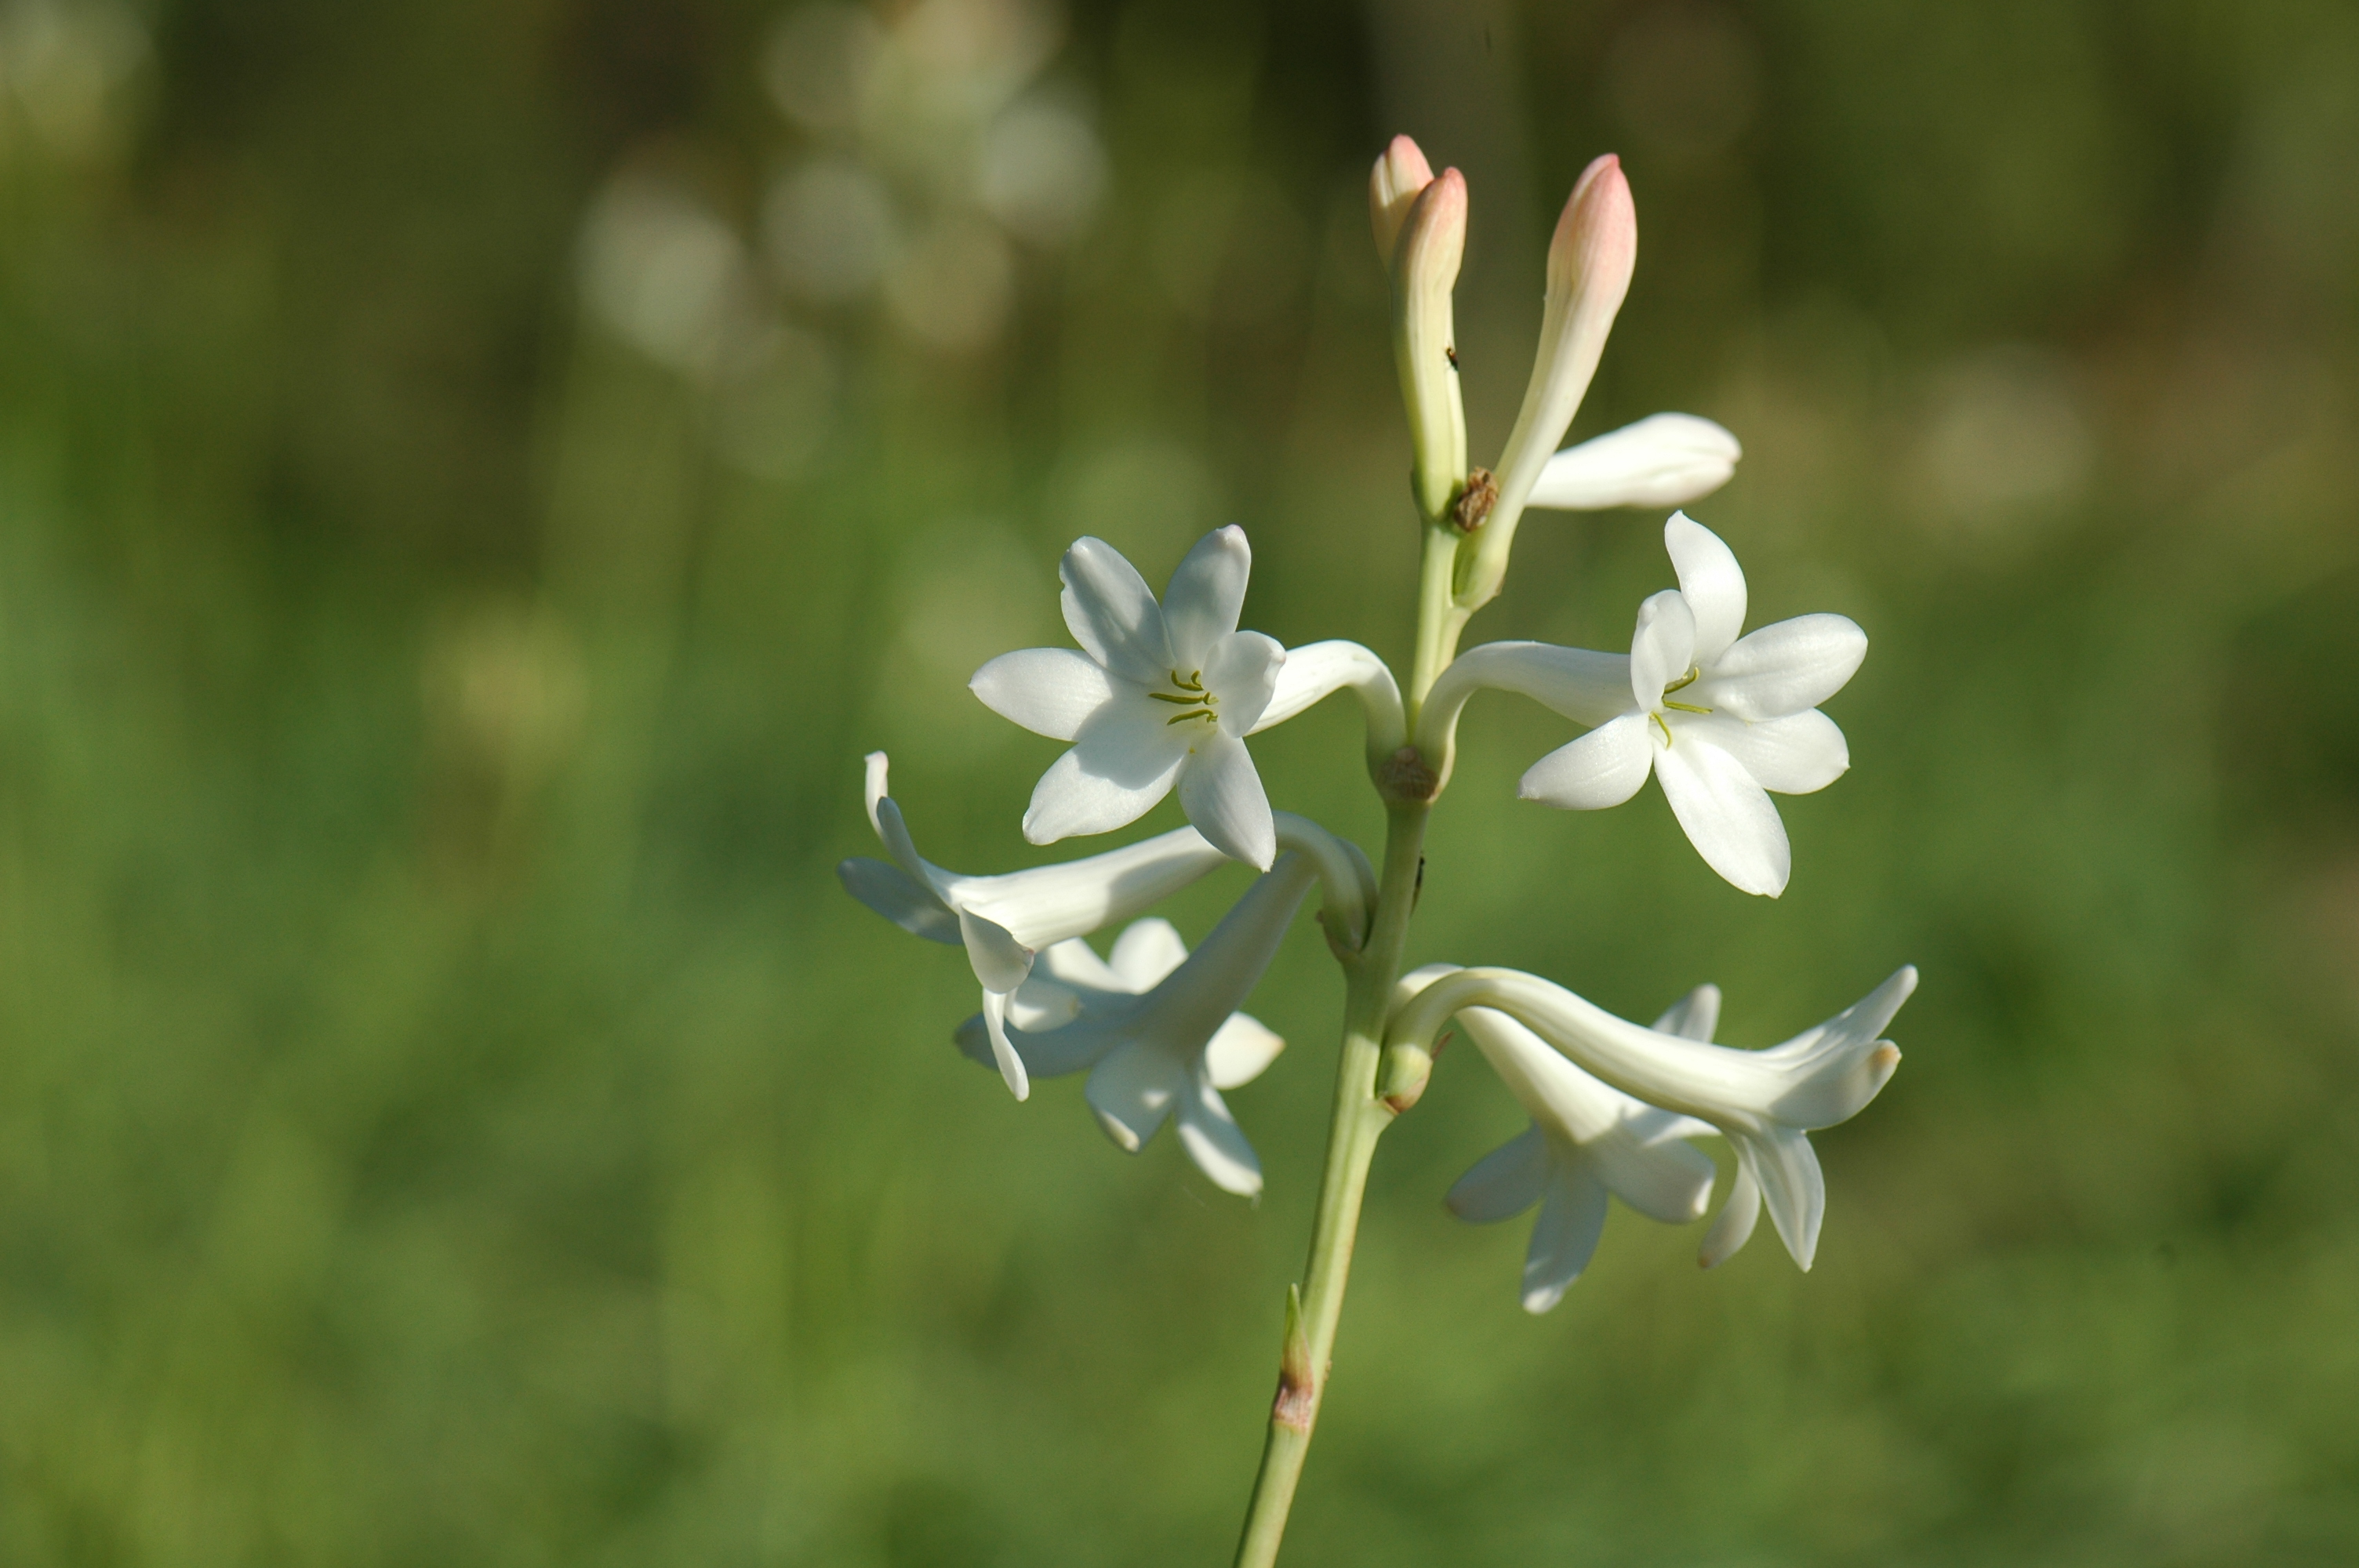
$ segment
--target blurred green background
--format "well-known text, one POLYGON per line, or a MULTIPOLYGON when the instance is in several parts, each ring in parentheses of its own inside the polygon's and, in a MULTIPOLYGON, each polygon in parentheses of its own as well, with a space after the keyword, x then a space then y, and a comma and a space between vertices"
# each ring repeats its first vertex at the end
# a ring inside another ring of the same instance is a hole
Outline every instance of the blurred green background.
MULTIPOLYGON (((1720 418, 1747 445, 1739 478, 1695 509, 1749 568, 1755 621, 1841 610, 1874 638, 1865 670, 1834 703, 1855 770, 1829 793, 1783 803, 1799 871, 1781 902, 1747 900, 1702 868, 1655 794, 1594 816, 1517 805, 1514 777, 1571 728, 1534 707, 1480 703, 1437 826, 1414 957, 1526 965, 1642 1019, 1702 979, 1727 989, 1726 1041, 1775 1042, 1917 961, 1901 1075, 1867 1116, 1819 1139, 1832 1189, 1818 1268, 1800 1276, 1769 1234, 1708 1276, 1696 1240, 1616 1212, 1593 1271, 1544 1319, 1516 1304, 1524 1226, 1458 1227, 1439 1196, 1521 1117, 1469 1053, 1386 1140, 1290 1563, 2342 1563, 2359 1559, 2359 13, 2339 0, 1621 1, 937 1, 783 10, 746 0, 0 0, 0 1560, 12 1564, 482 1563, 1103 1564, 1225 1563, 1260 1444, 1285 1292, 1306 1242, 1341 984, 1305 921, 1252 1004, 1293 1046, 1234 1106, 1270 1177, 1257 1208, 1211 1189, 1167 1137, 1125 1159, 1060 1080, 1020 1107, 947 1043, 975 991, 958 954, 908 940, 840 893, 832 863, 868 851, 858 757, 884 746, 922 846, 967 871, 1039 862, 1016 824, 1052 745, 990 718, 962 688, 990 654, 1054 640, 1056 555, 1093 531, 1162 578, 1204 529, 1242 522, 1259 553, 1247 624, 1405 654, 1416 544, 1364 173, 1397 129, 1469 173, 1475 208, 1460 334, 1476 452, 1496 449, 1526 378, 1548 225, 1585 160, 1619 150, 1641 214, 1640 273, 1576 435, 1669 407, 1720 418)), ((1670 581, 1655 514, 1535 517, 1506 596, 1473 632, 1623 647, 1637 598, 1670 581)), ((1256 742, 1275 800, 1375 842, 1353 715, 1332 704, 1256 742)), ((1169 911, 1195 940, 1245 881, 1202 883, 1169 911)))

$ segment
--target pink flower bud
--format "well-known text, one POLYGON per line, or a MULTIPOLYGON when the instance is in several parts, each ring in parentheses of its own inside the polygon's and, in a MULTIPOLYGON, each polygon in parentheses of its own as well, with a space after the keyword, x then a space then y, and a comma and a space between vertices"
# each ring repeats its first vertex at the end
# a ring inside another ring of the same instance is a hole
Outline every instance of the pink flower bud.
POLYGON ((1430 164, 1415 142, 1406 135, 1397 135, 1373 167, 1370 178, 1370 212, 1377 251, 1385 265, 1391 265, 1397 237, 1414 200, 1434 178, 1430 164))

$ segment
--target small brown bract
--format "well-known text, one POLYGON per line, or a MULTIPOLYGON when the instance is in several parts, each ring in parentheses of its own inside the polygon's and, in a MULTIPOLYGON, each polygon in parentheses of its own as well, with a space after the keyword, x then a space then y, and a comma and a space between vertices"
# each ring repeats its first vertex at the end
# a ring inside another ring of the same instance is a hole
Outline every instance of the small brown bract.
POLYGON ((1499 492, 1496 479, 1490 470, 1476 467, 1469 476, 1465 487, 1452 506, 1451 515, 1452 525, 1461 533, 1471 534, 1483 526, 1497 502, 1499 492))

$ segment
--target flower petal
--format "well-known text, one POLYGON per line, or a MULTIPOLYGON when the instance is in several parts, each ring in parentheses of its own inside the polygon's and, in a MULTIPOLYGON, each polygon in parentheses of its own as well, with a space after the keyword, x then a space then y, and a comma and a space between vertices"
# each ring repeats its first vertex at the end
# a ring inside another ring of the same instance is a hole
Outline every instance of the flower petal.
POLYGON ((1740 1160, 1724 1205, 1705 1237, 1699 1253, 1699 1266, 1705 1269, 1715 1268, 1743 1248, 1755 1229, 1762 1206, 1760 1188, 1750 1169, 1740 1160))
POLYGON ((1695 623, 1691 610, 1680 590, 1662 590, 1641 603, 1633 641, 1630 671, 1632 693, 1640 710, 1653 711, 1660 709, 1665 687, 1682 677, 1694 665, 1695 623))
MULTIPOLYGON (((1019 1029, 1003 1031, 1027 1070, 1027 1080, 1064 1076, 1092 1068, 1120 1042, 1120 1035, 1103 1026, 1104 1020, 1084 1020, 1040 1033, 1026 1033, 1019 1029)), ((953 1033, 953 1041, 966 1057, 988 1068, 998 1065, 985 1015, 978 1013, 962 1022, 953 1033)))
POLYGON ((1784 794, 1809 794, 1827 786, 1849 768, 1847 745, 1840 729, 1821 711, 1813 710, 1751 723, 1719 715, 1697 716, 1678 726, 1683 741, 1690 731, 1728 753, 1765 789, 1784 794))
POLYGON ((1443 1202, 1457 1217, 1471 1223, 1494 1223, 1523 1212, 1540 1200, 1549 1177, 1549 1159, 1544 1133, 1534 1124, 1518 1136, 1487 1154, 1454 1184, 1443 1202))
POLYGON ((1583 1164, 1559 1162, 1552 1171, 1531 1236, 1523 1278, 1522 1304, 1528 1313, 1541 1314, 1552 1309, 1588 1265, 1601 1235, 1607 1209, 1607 1189, 1583 1164))
POLYGON ((1695 623, 1693 660, 1708 668, 1735 642, 1742 628, 1748 602, 1745 577, 1732 551, 1718 536, 1680 513, 1676 513, 1666 522, 1665 543, 1695 623))
POLYGON ((1149 990, 1183 962, 1188 953, 1184 942, 1169 922, 1158 917, 1134 922, 1116 938, 1108 961, 1112 973, 1118 978, 1119 989, 1136 994, 1149 990))
POLYGON ((1866 635, 1854 622, 1840 614, 1820 613, 1788 619, 1756 630, 1725 650, 1691 690, 1698 694, 1690 700, 1741 719, 1758 720, 1785 717, 1818 707, 1842 688, 1857 670, 1867 648, 1866 635))
POLYGON ((1030 974, 1035 953, 1000 925, 965 909, 957 912, 961 935, 975 976, 987 990, 1004 994, 1014 992, 1030 974))
POLYGON ((1190 1159, 1210 1180, 1227 1192, 1248 1197, 1258 1196, 1264 1183, 1257 1157, 1216 1089, 1200 1076, 1178 1103, 1177 1128, 1179 1138, 1190 1159))
POLYGON ((1619 1128, 1584 1146, 1599 1176, 1612 1193, 1637 1212, 1664 1224, 1686 1224, 1702 1217, 1707 1206, 1717 1170, 1710 1157, 1678 1137, 1665 1134, 1674 1122, 1690 1136, 1712 1131, 1708 1126, 1648 1106, 1627 1117, 1619 1128))
POLYGON ((1169 791, 1187 753, 1188 738, 1178 733, 1143 696, 1136 702, 1119 700, 1106 705, 1085 725, 1074 747, 1054 762, 1036 786, 1022 826, 1028 842, 1049 844, 1069 836, 1102 833, 1125 826, 1153 807, 1169 791))
POLYGON ((1275 827, 1266 793, 1244 741, 1221 730, 1201 731, 1179 773, 1178 788, 1181 806, 1196 828, 1218 849, 1265 871, 1268 870, 1276 855, 1275 827))
POLYGON ((1645 728, 1653 721, 1647 715, 1632 713, 1617 718, 1540 759, 1523 775, 1518 787, 1519 797, 1567 809, 1596 809, 1618 806, 1632 797, 1644 784, 1654 762, 1655 752, 1645 728))
POLYGON ((1251 568, 1251 551, 1243 530, 1232 524, 1207 535, 1192 547, 1173 573, 1163 598, 1162 612, 1174 666, 1183 675, 1199 670, 1209 674, 1209 659, 1214 643, 1236 631, 1251 568))
POLYGON ((1192 1076, 1184 1065, 1143 1041, 1130 1039, 1116 1046, 1098 1063, 1085 1084, 1084 1094, 1106 1135, 1127 1152, 1136 1153, 1168 1119, 1180 1097, 1190 1091, 1192 1076))
POLYGON ((1598 727, 1632 708, 1631 660, 1625 655, 1532 642, 1514 641, 1481 644, 1463 653, 1444 670, 1428 701, 1429 708, 1462 698, 1462 690, 1485 687, 1521 694, 1585 726, 1598 727))
POLYGON ((1782 892, 1790 874, 1790 848, 1779 816, 1763 789, 1735 759, 1681 722, 1672 725, 1676 743, 1658 748, 1653 765, 1673 812, 1695 849, 1711 868, 1741 891, 1773 897, 1782 892))
POLYGON ((1016 651, 995 658, 980 668, 970 681, 970 689, 991 710, 1037 733, 1067 741, 1074 741, 1084 722, 1114 697, 1107 671, 1085 654, 1069 649, 1042 648, 1016 651))
POLYGON ((1256 632, 1229 633, 1212 643, 1202 670, 1205 687, 1218 698, 1217 717, 1220 729, 1239 739, 1256 730, 1272 697, 1279 674, 1288 657, 1286 650, 1275 640, 1256 632))
POLYGON ((1035 979, 1042 970, 1067 985, 1108 993, 1122 993, 1129 989, 1120 977, 1087 942, 1075 937, 1057 941, 1040 950, 1036 964, 1035 979))
POLYGON ((1665 1011, 1651 1026, 1655 1031, 1704 1043, 1712 1042, 1723 999, 1717 985, 1707 983, 1697 987, 1665 1011))
POLYGON ((962 942, 956 919, 929 888, 923 887, 896 865, 872 859, 853 857, 841 862, 836 871, 845 890, 865 905, 911 934, 949 946, 962 942))
POLYGON ((985 989, 983 997, 983 1016, 994 1060, 1012 1095, 1019 1102, 1028 1098, 1029 1081, 1027 1069, 1008 1038, 1006 1027, 1006 995, 985 989))
POLYGON ((1526 503, 1534 507, 1593 510, 1614 507, 1677 505, 1701 497, 1727 482, 1743 450, 1732 433, 1710 420, 1685 414, 1662 412, 1552 455, 1544 467, 1526 503))
POLYGON ((1095 931, 1140 912, 1224 864, 1229 860, 1191 827, 1181 827, 1122 848, 1072 860, 991 876, 942 874, 949 900, 1003 925, 1026 946, 1040 948, 1095 931))
POLYGON ((1380 704, 1387 701, 1396 716, 1399 708, 1397 686, 1388 667, 1370 649, 1348 640, 1328 640, 1285 650, 1285 660, 1277 671, 1270 699, 1247 733, 1262 731, 1290 718, 1347 686, 1383 693, 1374 699, 1380 704))
POLYGON ((1208 1044, 1205 1054, 1205 1072, 1213 1087, 1224 1090, 1241 1087, 1257 1077, 1284 1049, 1284 1039, 1249 1014, 1235 1012, 1219 1027, 1208 1044))
POLYGON ((1147 687, 1168 680, 1173 664, 1162 611, 1135 568, 1115 548, 1093 537, 1083 537, 1068 549, 1060 564, 1061 604, 1068 627, 1080 647, 1112 673, 1147 687))
POLYGON ((1822 1173, 1807 1136, 1798 1130, 1773 1125, 1756 1133, 1734 1129, 1728 1134, 1740 1160, 1752 1172, 1773 1224, 1798 1265, 1806 1272, 1811 1266, 1824 1213, 1825 1195, 1822 1173))

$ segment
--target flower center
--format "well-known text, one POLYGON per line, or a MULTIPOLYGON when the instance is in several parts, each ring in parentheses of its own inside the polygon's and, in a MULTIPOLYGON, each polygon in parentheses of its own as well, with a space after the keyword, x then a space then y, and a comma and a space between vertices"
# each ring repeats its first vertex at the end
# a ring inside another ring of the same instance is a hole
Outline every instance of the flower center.
POLYGON ((1176 669, 1169 672, 1173 692, 1153 691, 1147 694, 1153 699, 1186 708, 1167 720, 1167 726, 1179 724, 1190 719, 1201 719, 1217 725, 1217 697, 1207 689, 1202 682, 1201 670, 1191 672, 1184 677, 1176 669))
MULTIPOLYGON (((1705 716, 1713 711, 1711 708, 1671 700, 1670 694, 1684 689, 1700 679, 1700 668, 1691 665, 1690 669, 1680 677, 1665 687, 1660 701, 1662 708, 1705 716)), ((1667 748, 1672 744, 1672 734, 1667 720, 1659 711, 1648 715, 1661 730, 1667 748)))

